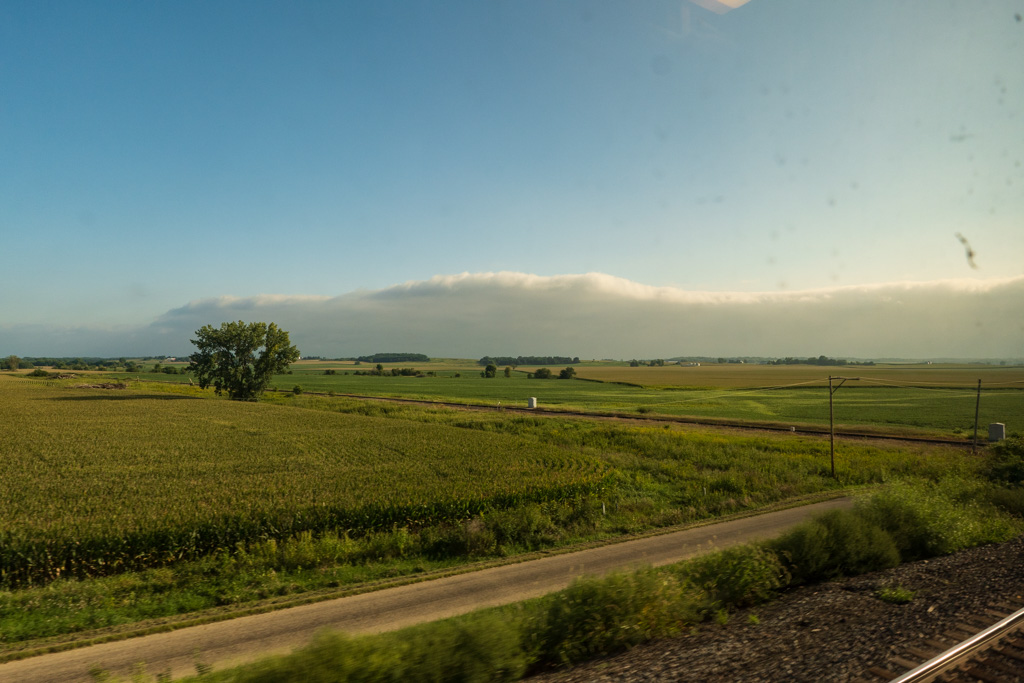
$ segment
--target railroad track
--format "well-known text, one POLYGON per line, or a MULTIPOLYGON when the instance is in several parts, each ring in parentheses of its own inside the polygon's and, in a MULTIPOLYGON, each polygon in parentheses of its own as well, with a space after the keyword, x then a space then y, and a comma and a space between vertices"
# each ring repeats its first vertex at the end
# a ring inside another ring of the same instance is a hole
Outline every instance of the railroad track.
POLYGON ((853 683, 878 683, 885 680, 894 683, 928 683, 932 681, 947 683, 961 683, 982 681, 986 683, 1024 683, 1024 609, 1021 604, 1000 603, 991 606, 980 614, 973 614, 962 617, 953 629, 909 647, 899 656, 892 657, 885 667, 870 667, 853 683))
MULTIPOLYGON (((566 409, 527 408, 497 405, 470 404, 432 400, 339 393, 334 396, 347 398, 482 411, 495 411, 556 417, 581 417, 591 419, 628 420, 636 422, 668 424, 673 423, 754 431, 775 431, 806 435, 829 436, 829 429, 804 426, 795 426, 766 423, 754 424, 740 421, 699 419, 683 416, 643 416, 611 412, 596 412, 566 409)), ((960 439, 948 439, 843 430, 837 430, 834 436, 844 438, 867 439, 954 446, 971 449, 972 442, 960 439)), ((313 395, 330 396, 319 392, 305 392, 313 395)), ((270 389, 282 393, 291 393, 282 389, 270 389)))
MULTIPOLYGON (((830 433, 828 429, 808 426, 794 426, 771 423, 752 423, 727 420, 712 420, 681 416, 646 416, 612 412, 597 412, 567 409, 527 408, 497 405, 471 404, 433 400, 340 393, 332 394, 310 391, 305 393, 324 397, 331 396, 355 399, 494 412, 495 411, 556 417, 581 417, 591 419, 627 420, 639 422, 668 424, 673 423, 754 431, 776 431, 807 435, 826 436, 830 433)), ((949 439, 904 435, 837 430, 834 436, 843 438, 865 439, 954 446, 964 448, 973 448, 973 442, 961 439, 949 439)), ((156 380, 136 380, 141 382, 181 384, 177 382, 156 380)), ((268 389, 267 392, 292 393, 285 389, 268 389)))

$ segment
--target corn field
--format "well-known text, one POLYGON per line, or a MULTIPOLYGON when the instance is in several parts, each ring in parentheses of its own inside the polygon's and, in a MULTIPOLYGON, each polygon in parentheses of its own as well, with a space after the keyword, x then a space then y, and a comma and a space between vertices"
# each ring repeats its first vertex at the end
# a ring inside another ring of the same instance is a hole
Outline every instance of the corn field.
POLYGON ((331 529, 357 535, 376 530, 464 519, 487 510, 582 495, 601 487, 604 469, 595 460, 567 449, 518 438, 449 426, 151 392, 145 389, 109 390, 38 384, 24 378, 0 377, 0 415, 4 416, 0 455, 4 467, 0 485, 0 586, 40 583, 62 576, 98 575, 162 565, 255 541, 331 529))

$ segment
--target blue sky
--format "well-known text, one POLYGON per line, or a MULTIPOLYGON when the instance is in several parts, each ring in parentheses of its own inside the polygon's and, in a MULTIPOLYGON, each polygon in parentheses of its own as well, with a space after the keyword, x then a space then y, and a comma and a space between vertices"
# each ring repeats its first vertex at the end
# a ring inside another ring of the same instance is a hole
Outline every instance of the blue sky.
MULTIPOLYGON (((7 2, 0 5, 0 288, 0 354, 186 353, 189 330, 175 330, 159 350, 131 347, 127 331, 150 327, 192 302, 239 296, 258 320, 260 296, 347 298, 443 277, 511 272, 551 279, 595 272, 632 290, 801 296, 800 292, 861 287, 869 310, 882 284, 970 282, 971 291, 1004 292, 992 315, 1018 314, 1005 282, 1024 275, 1024 0, 986 2, 757 0, 718 15, 691 2, 420 2, 7 2), (968 238, 977 268, 972 268, 956 233, 968 238)), ((329 356, 401 349, 438 355, 509 353, 584 353, 545 345, 573 340, 543 335, 555 322, 536 325, 536 349, 493 348, 504 340, 485 336, 487 299, 480 299, 476 317, 435 331, 426 319, 397 340, 391 320, 359 319, 373 334, 357 341, 293 320, 293 341, 329 356), (435 348, 392 348, 429 341, 435 348)), ((805 338, 796 333, 773 353, 857 353, 868 346, 805 338)), ((1024 356, 1024 329, 1010 326, 989 353, 1024 356)), ((700 348, 652 350, 651 355, 714 353, 724 339, 692 340, 700 348)), ((578 333, 602 356, 593 332, 618 322, 596 318, 578 333)), ((553 313, 577 301, 554 286, 546 303, 553 313)), ((495 279, 513 303, 529 278, 495 279)), ((739 353, 763 354, 752 333, 739 353)), ((528 329, 538 318, 522 310, 520 323, 528 329)), ((461 304, 439 298, 437 311, 461 304)))

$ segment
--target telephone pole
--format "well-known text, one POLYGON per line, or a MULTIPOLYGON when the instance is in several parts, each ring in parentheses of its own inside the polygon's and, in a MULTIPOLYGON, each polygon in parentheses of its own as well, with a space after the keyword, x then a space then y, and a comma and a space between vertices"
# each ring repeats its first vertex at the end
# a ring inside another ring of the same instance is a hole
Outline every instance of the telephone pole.
POLYGON ((847 381, 856 381, 860 379, 859 377, 837 377, 829 376, 829 402, 830 424, 830 447, 831 475, 834 479, 836 476, 835 469, 834 446, 834 421, 833 398, 834 393, 847 381), (839 380, 839 382, 833 389, 833 380, 839 380))
POLYGON ((976 412, 975 412, 974 431, 972 453, 977 453, 978 437, 978 429, 980 405, 981 389, 982 381, 979 377, 977 385, 976 412))

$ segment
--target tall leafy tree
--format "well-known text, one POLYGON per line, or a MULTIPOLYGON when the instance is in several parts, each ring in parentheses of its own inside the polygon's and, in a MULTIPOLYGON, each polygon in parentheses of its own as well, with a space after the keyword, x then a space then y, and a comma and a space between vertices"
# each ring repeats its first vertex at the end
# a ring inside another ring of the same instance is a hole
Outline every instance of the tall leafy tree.
POLYGON ((191 340, 198 350, 189 356, 188 372, 195 374, 202 389, 212 385, 218 395, 224 392, 233 400, 256 400, 269 385, 273 375, 284 372, 289 364, 299 359, 299 350, 290 343, 288 332, 280 329, 273 323, 247 323, 240 321, 222 323, 219 329, 207 325, 196 331, 196 339, 191 340))

